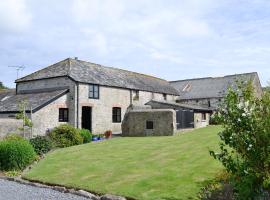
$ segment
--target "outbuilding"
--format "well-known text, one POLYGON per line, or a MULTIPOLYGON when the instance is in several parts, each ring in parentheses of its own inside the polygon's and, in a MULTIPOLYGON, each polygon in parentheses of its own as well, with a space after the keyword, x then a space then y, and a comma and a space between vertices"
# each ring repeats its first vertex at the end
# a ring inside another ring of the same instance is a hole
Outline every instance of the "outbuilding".
POLYGON ((152 109, 171 109, 175 110, 176 114, 176 127, 179 131, 179 129, 198 128, 205 127, 209 125, 210 119, 211 113, 212 115, 213 110, 210 108, 194 105, 183 104, 166 101, 162 101, 152 100, 145 104, 151 106, 152 109))

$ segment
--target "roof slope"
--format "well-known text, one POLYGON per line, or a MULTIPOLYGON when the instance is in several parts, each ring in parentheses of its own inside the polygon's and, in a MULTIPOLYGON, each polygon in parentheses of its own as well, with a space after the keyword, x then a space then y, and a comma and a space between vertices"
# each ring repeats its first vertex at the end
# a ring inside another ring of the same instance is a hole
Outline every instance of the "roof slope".
POLYGON ((38 110, 44 106, 68 92, 68 90, 57 90, 48 92, 44 92, 27 94, 17 94, 16 96, 16 91, 14 90, 6 90, 0 92, 0 113, 11 112, 18 112, 19 110, 19 104, 24 101, 26 102, 26 111, 30 111, 31 107, 32 107, 33 112, 37 111, 38 110))
POLYGON ((236 80, 252 80, 252 81, 257 77, 258 79, 258 75, 255 71, 251 73, 239 74, 225 76, 223 77, 211 77, 194 79, 190 79, 175 81, 171 81, 170 84, 179 91, 180 95, 180 99, 193 99, 208 98, 212 98, 214 97, 219 98, 224 97, 224 96, 226 92, 229 87, 235 88, 236 86, 236 80))
POLYGON ((120 69, 110 67, 106 67, 101 65, 79 60, 69 58, 64 60, 43 69, 22 78, 16 80, 16 82, 20 82, 40 79, 56 77, 63 76, 67 76, 79 82, 97 84, 107 86, 118 87, 139 90, 161 93, 171 94, 178 95, 178 91, 173 87, 165 80, 143 74, 138 73, 120 69))
POLYGON ((178 103, 168 101, 160 100, 152 100, 148 102, 144 105, 150 105, 150 106, 154 104, 158 104, 169 105, 169 106, 185 108, 199 111, 205 111, 212 112, 213 110, 213 108, 205 107, 197 105, 192 105, 188 104, 178 103))

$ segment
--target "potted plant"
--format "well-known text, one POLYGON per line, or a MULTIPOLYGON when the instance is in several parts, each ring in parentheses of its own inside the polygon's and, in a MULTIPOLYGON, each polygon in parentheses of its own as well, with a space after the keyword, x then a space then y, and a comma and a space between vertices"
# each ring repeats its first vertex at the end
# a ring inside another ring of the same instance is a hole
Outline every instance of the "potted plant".
POLYGON ((104 134, 106 139, 108 139, 112 137, 112 131, 111 130, 107 130, 104 134))

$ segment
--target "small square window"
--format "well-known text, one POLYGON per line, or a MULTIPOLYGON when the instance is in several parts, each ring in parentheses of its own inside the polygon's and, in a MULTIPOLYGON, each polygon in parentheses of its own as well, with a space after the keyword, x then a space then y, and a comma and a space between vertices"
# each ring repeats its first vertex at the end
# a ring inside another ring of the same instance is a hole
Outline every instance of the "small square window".
POLYGON ((69 116, 68 112, 69 114, 68 109, 69 108, 59 108, 59 122, 68 122, 69 118, 68 120, 68 114, 69 116))
POLYGON ((146 129, 151 129, 149 130, 154 129, 154 122, 152 121, 146 121, 146 129))

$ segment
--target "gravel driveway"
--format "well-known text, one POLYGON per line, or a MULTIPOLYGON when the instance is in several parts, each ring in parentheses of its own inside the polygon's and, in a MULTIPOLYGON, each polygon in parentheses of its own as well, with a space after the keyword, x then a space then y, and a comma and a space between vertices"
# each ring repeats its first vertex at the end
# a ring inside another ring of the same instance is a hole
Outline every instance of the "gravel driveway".
POLYGON ((67 193, 63 193, 53 190, 45 188, 40 188, 22 184, 10 181, 0 179, 0 200, 87 200, 87 198, 82 197, 74 195, 67 193))

